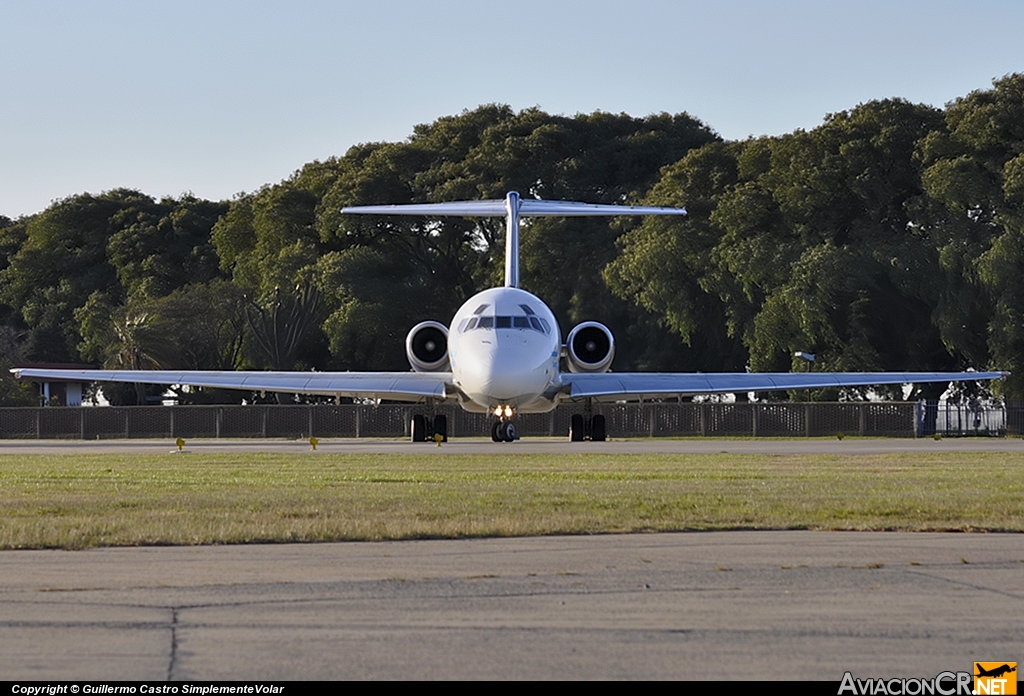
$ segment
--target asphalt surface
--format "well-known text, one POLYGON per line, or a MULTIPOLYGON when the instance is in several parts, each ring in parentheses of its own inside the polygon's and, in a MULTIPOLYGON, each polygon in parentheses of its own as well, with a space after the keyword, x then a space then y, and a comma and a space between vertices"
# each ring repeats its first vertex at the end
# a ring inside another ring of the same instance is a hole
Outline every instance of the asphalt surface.
MULTIPOLYGON (((0 675, 9 680, 70 680, 479 679, 801 679, 838 681, 846 670, 858 677, 932 677, 942 671, 970 671, 973 661, 1021 661, 1024 642, 1024 534, 968 534, 738 531, 732 532, 389 542, 0 552, 0 675)), ((439 447, 391 441, 325 441, 319 451, 423 452, 564 451, 652 452, 851 453, 922 451, 1022 451, 1020 440, 847 440, 646 440, 574 444, 544 439, 505 444, 468 440, 439 447)), ((158 441, 50 442, 0 441, 0 452, 169 451, 170 443, 158 441)), ((192 451, 304 451, 309 444, 284 441, 206 441, 187 442, 192 451)))
POLYGON ((1024 536, 1005 534, 728 532, 364 543, 103 549, 84 551, 8 551, 0 554, 3 579, 0 611, 0 675, 13 680, 422 679, 801 679, 838 681, 847 669, 857 677, 932 677, 943 670, 971 670, 973 660, 1020 660, 1024 639, 1024 536))

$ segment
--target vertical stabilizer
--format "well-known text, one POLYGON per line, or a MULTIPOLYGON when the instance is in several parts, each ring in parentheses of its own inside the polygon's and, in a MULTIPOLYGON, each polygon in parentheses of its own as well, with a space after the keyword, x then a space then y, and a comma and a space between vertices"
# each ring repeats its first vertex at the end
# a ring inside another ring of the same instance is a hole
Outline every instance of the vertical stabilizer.
POLYGON ((519 212, 520 202, 519 193, 510 190, 505 197, 506 219, 505 277, 505 287, 517 288, 519 284, 519 212))

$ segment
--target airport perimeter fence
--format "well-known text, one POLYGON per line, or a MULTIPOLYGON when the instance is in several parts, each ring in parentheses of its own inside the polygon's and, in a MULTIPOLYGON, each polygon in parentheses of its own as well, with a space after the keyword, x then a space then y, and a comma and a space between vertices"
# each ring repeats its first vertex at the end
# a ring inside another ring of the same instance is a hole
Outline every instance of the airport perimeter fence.
MULTIPOLYGON (((317 405, 270 405, 0 408, 0 439, 219 438, 343 438, 376 437, 389 438, 408 437, 413 414, 446 414, 450 437, 478 437, 490 434, 491 415, 468 413, 449 403, 431 410, 424 406, 400 404, 364 405, 317 405)), ((937 433, 945 435, 999 435, 1024 433, 1024 406, 956 407, 911 402, 783 403, 704 403, 594 404, 593 412, 605 415, 609 437, 740 436, 826 436, 847 435, 912 437, 937 433)), ((571 415, 584 412, 582 404, 566 404, 549 413, 519 415, 516 420, 519 433, 525 436, 567 436, 571 415)))

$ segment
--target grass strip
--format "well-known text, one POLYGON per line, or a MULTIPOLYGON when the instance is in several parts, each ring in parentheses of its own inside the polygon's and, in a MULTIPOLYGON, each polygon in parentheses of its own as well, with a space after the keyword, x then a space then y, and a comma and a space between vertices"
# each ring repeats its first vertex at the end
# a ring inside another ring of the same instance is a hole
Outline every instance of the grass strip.
POLYGON ((827 455, 663 454, 630 455, 586 454, 381 455, 308 452, 302 454, 76 455, 0 455, 0 548, 81 548, 102 546, 356 540, 741 529, 1024 531, 1024 454, 986 453, 935 453, 843 456, 827 455))

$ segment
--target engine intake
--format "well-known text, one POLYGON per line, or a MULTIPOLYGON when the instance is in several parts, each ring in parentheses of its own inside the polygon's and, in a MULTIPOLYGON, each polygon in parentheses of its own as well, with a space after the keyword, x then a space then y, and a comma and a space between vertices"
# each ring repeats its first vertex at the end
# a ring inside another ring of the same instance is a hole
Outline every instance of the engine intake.
POLYGON ((431 372, 446 371, 449 367, 448 344, 448 329, 443 324, 433 321, 426 321, 415 325, 406 337, 406 347, 407 357, 413 369, 418 372, 431 372))
POLYGON ((598 322, 585 322, 578 325, 569 333, 566 344, 567 363, 570 371, 576 373, 583 373, 606 372, 610 369, 614 354, 614 337, 608 328, 598 322))

